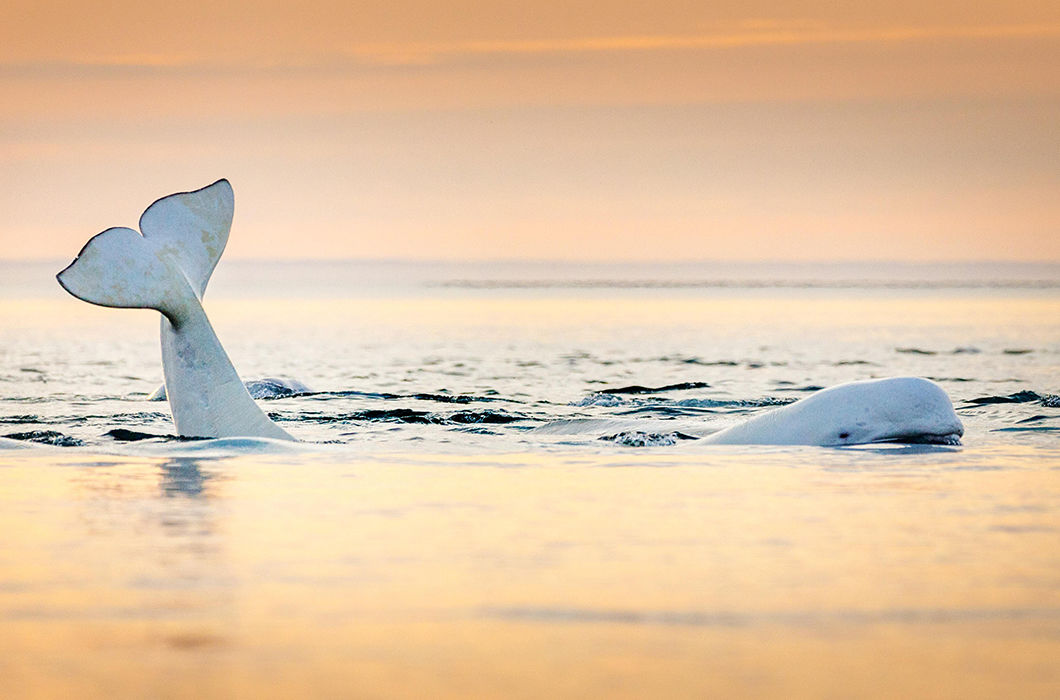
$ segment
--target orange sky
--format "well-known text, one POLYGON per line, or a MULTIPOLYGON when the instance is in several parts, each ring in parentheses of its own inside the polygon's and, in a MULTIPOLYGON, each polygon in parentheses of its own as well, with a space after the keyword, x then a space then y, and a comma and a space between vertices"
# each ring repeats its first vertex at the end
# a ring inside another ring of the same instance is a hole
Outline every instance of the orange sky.
POLYGON ((953 259, 1060 260, 1060 5, 1055 2, 867 2, 670 2, 420 2, 400 0, 361 2, 70 3, 6 1, 0 17, 0 257, 70 257, 89 236, 111 225, 134 225, 141 210, 156 197, 229 177, 238 203, 229 256, 622 259, 953 259))

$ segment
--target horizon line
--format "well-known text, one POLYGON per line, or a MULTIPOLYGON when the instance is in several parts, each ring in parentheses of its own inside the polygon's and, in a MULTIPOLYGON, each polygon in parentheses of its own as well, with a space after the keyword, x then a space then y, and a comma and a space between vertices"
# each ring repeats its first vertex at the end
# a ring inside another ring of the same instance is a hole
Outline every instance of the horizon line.
MULTIPOLYGON (((695 265, 699 264, 820 265, 883 264, 917 266, 944 265, 1031 265, 1060 266, 1060 258, 1040 260, 1020 260, 992 258, 907 260, 892 258, 868 258, 806 259, 790 260, 774 258, 707 258, 685 259, 618 259, 520 258, 448 258, 377 256, 307 257, 260 257, 235 255, 224 259, 233 262, 256 263, 289 263, 296 264, 319 263, 394 263, 417 264, 540 264, 563 265, 695 265)), ((41 256, 18 258, 0 257, 0 264, 34 264, 64 262, 72 259, 67 256, 41 256)))

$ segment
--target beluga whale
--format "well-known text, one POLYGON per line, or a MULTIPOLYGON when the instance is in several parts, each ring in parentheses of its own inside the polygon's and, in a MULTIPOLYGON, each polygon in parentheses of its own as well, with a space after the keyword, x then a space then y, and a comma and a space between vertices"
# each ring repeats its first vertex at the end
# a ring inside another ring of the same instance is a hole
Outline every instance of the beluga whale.
POLYGON ((269 419, 254 401, 225 352, 204 311, 202 301, 208 281, 225 248, 234 214, 234 194, 229 181, 222 179, 199 190, 174 194, 155 201, 144 211, 139 221, 140 231, 122 227, 110 228, 91 238, 71 264, 56 275, 61 286, 73 296, 90 303, 108 307, 154 309, 161 313, 161 349, 165 389, 178 435, 205 438, 254 437, 293 440, 292 436, 269 419))
POLYGON ((801 400, 772 410, 702 438, 705 443, 838 446, 890 442, 905 443, 958 445, 964 432, 963 426, 944 390, 932 381, 916 377, 893 377, 849 382, 820 390, 801 400))

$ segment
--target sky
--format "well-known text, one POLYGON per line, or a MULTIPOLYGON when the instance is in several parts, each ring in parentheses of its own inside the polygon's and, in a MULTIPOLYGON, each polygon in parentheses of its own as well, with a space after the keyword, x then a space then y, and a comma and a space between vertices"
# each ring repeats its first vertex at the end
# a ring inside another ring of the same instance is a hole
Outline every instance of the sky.
POLYGON ((1060 261, 1060 3, 1011 0, 1000 2, 650 1, 367 0, 360 2, 63 2, 4 0, 0 19, 0 258, 70 258, 92 234, 114 225, 135 226, 142 209, 159 196, 229 178, 236 192, 236 215, 226 257, 599 260, 953 260, 1060 261))

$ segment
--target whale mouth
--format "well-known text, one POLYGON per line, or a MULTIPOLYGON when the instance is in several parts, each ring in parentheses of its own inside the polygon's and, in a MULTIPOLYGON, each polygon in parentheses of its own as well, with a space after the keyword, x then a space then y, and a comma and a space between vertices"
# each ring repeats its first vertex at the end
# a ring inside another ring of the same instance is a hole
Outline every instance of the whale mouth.
POLYGON ((900 435, 883 438, 873 441, 880 443, 921 444, 932 445, 938 445, 961 446, 962 432, 951 432, 943 434, 923 433, 900 435))

